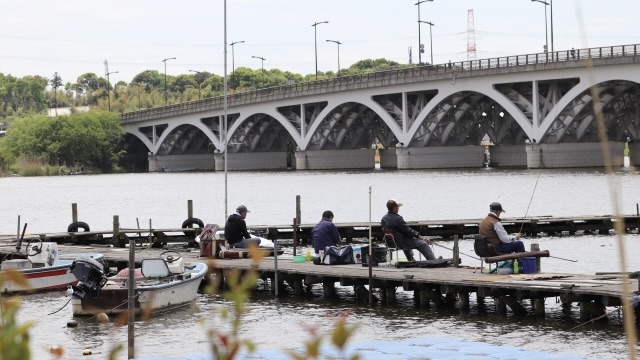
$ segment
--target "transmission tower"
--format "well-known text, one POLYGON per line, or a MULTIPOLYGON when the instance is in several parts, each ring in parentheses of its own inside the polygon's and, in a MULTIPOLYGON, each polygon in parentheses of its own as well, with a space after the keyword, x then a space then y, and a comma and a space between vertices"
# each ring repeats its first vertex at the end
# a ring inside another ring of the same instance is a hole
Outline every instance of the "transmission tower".
POLYGON ((467 41, 467 60, 476 59, 476 46, 475 35, 474 14, 474 10, 469 8, 468 13, 468 18, 467 41))

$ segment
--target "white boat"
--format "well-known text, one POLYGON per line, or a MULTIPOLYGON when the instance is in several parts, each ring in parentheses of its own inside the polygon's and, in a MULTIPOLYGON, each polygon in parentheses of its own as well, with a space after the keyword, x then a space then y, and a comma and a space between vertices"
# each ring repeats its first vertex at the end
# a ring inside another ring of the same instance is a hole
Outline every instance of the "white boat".
POLYGON ((103 260, 103 255, 95 253, 71 254, 59 254, 56 242, 43 242, 40 240, 33 240, 28 243, 25 253, 12 253, 7 256, 12 258, 3 260, 0 266, 0 271, 4 272, 12 270, 22 274, 26 281, 26 286, 15 282, 8 278, 3 281, 0 292, 5 293, 24 293, 39 292, 66 289, 69 284, 75 284, 77 280, 71 269, 74 260, 79 256, 84 256, 99 261, 103 260))
MULTIPOLYGON (((208 269, 206 264, 202 262, 194 262, 190 264, 185 264, 180 254, 175 251, 164 251, 158 258, 142 259, 140 268, 135 270, 135 309, 137 313, 149 311, 154 314, 189 305, 195 300, 200 285, 208 269)), ((92 316, 99 313, 116 314, 128 311, 128 269, 123 269, 115 276, 107 278, 103 269, 100 264, 89 258, 78 258, 74 267, 74 272, 80 281, 74 286, 71 300, 73 316, 92 316)))

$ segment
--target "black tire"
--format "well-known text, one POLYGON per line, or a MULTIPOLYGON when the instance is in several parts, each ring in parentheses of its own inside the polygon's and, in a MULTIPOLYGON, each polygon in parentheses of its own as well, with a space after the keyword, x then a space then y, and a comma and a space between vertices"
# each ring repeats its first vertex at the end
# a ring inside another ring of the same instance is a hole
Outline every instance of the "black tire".
MULTIPOLYGON (((198 218, 189 218, 183 222, 181 228, 193 228, 193 225, 198 225, 199 228, 204 228, 204 224, 203 221, 198 218)), ((194 235, 195 238, 195 233, 193 233, 185 232, 185 235, 194 235)))
POLYGON ((83 229, 83 232, 88 232, 90 231, 90 227, 89 226, 86 222, 78 221, 79 222, 74 222, 69 225, 67 231, 68 232, 78 232, 79 228, 83 229))

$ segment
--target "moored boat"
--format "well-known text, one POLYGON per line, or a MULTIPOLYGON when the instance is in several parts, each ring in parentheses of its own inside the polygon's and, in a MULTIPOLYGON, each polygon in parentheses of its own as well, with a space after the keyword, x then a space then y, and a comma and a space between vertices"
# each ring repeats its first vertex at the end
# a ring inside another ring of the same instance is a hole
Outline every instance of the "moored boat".
POLYGON ((4 279, 0 292, 5 293, 27 293, 48 291, 66 289, 69 284, 75 284, 77 280, 71 269, 72 264, 78 256, 82 256, 92 259, 97 262, 103 260, 103 255, 96 253, 68 254, 59 254, 56 242, 42 242, 40 239, 28 242, 25 253, 19 252, 8 254, 0 265, 0 271, 4 272, 9 271, 15 271, 21 274, 26 280, 26 286, 15 282, 9 278, 4 279))
MULTIPOLYGON (((149 311, 154 314, 189 305, 195 300, 200 285, 208 269, 206 264, 202 262, 196 262, 185 264, 180 254, 175 251, 164 251, 158 258, 142 259, 140 268, 135 270, 135 312, 149 311)), ((71 301, 73 316, 91 316, 99 313, 116 314, 128 311, 128 269, 121 270, 117 275, 107 278, 105 270, 99 263, 90 258, 78 258, 75 263, 73 271, 80 281, 72 287, 73 292, 71 301)))

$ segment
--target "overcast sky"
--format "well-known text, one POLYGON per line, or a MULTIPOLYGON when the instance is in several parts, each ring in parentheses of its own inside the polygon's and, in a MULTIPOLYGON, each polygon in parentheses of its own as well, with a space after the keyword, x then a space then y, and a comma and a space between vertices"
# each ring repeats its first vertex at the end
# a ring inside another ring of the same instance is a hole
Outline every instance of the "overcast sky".
MULTIPOLYGON (((109 1, 65 0, 0 0, 0 72, 16 76, 39 75, 51 78, 58 71, 64 82, 75 82, 79 75, 90 72, 105 76, 104 61, 108 60, 112 81, 130 81, 137 74, 149 68, 164 72, 163 58, 177 58, 166 62, 169 75, 185 74, 190 70, 207 71, 223 75, 224 19, 224 0, 115 0, 109 1)), ((330 21, 317 26, 318 65, 320 71, 337 70, 337 45, 326 40, 340 40, 340 64, 344 69, 360 59, 384 58, 403 63, 409 63, 409 47, 413 47, 413 63, 418 61, 418 6, 414 0, 227 0, 227 42, 246 41, 235 46, 235 67, 261 68, 261 61, 251 56, 265 57, 264 68, 277 68, 303 74, 312 74, 315 70, 313 22, 330 21)), ((468 10, 473 8, 477 58, 482 58, 541 52, 545 43, 545 4, 528 0, 436 0, 420 4, 421 20, 433 22, 433 63, 467 60, 468 10)), ((640 43, 637 19, 640 14, 640 0, 555 0, 553 4, 554 50, 640 43), (585 24, 581 30, 579 18, 585 24)), ((426 48, 421 60, 430 61, 429 26, 422 24, 421 39, 426 48)), ((228 49, 228 73, 232 67, 232 52, 228 49)), ((552 15, 548 12, 549 29, 552 15)))

